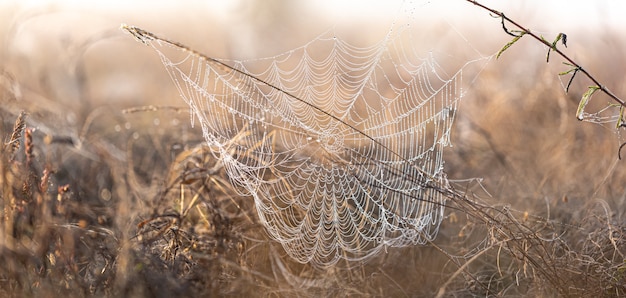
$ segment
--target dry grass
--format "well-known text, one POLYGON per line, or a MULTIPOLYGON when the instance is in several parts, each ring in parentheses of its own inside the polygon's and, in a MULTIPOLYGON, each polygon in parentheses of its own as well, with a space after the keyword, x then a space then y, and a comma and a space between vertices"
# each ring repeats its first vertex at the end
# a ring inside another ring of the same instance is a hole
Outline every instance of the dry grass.
MULTIPOLYGON (((324 271, 292 262, 279 245, 270 240, 258 222, 251 198, 239 196, 202 140, 199 130, 190 128, 186 108, 149 108, 125 112, 119 104, 75 107, 58 98, 58 93, 35 76, 17 76, 5 69, 0 75, 0 134, 5 142, 0 149, 0 202, 2 209, 0 240, 0 296, 207 296, 432 296, 439 293, 445 296, 579 296, 617 297, 626 295, 626 173, 616 154, 621 141, 610 123, 606 126, 577 122, 574 115, 584 81, 573 86, 570 95, 563 94, 556 74, 561 70, 556 63, 543 66, 541 53, 520 54, 533 45, 519 44, 509 49, 498 63, 490 64, 464 100, 454 135, 454 147, 447 151, 446 168, 451 178, 482 177, 482 184, 460 181, 456 188, 465 189, 472 201, 451 204, 437 240, 431 245, 393 249, 366 263, 343 263, 324 271), (513 65, 521 61, 532 67, 517 70, 513 65)), ((610 45, 590 41, 581 56, 592 57, 583 63, 597 69, 616 69, 612 59, 592 53, 621 53, 626 44, 609 37, 610 45)), ((607 86, 619 86, 625 77, 621 71, 600 75, 607 86)), ((86 72, 78 71, 70 79, 87 84, 86 72)), ((176 105, 176 100, 161 97, 160 101, 176 105)))

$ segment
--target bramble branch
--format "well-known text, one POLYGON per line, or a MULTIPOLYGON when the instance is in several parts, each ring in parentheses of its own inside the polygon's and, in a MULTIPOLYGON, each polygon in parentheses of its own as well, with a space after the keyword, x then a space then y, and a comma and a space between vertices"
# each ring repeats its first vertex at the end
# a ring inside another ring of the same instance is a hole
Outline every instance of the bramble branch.
MULTIPOLYGON (((580 107, 588 102, 593 92, 600 90, 621 106, 620 115, 626 106, 626 102, 621 99, 611 92, 607 87, 602 84, 593 76, 579 64, 572 59, 557 48, 557 42, 560 40, 564 46, 567 46, 567 36, 561 32, 553 42, 550 42, 542 37, 535 34, 525 27, 504 15, 504 13, 491 8, 473 0, 465 0, 485 10, 486 10, 502 19, 502 26, 504 31, 508 34, 514 36, 514 39, 506 45, 498 52, 498 57, 515 42, 520 39, 523 35, 528 35, 540 42, 548 47, 547 61, 551 50, 567 61, 566 65, 570 65, 572 69, 562 74, 573 72, 573 75, 569 82, 566 91, 568 91, 574 76, 579 72, 583 74, 593 82, 594 86, 589 87, 589 89, 582 98, 580 107), (510 32, 514 31, 506 28, 505 23, 506 21, 519 29, 520 34, 516 35, 510 32)), ((578 110, 577 113, 577 118, 581 120, 581 115, 578 110)), ((618 127, 621 127, 621 119, 618 119, 618 127)))

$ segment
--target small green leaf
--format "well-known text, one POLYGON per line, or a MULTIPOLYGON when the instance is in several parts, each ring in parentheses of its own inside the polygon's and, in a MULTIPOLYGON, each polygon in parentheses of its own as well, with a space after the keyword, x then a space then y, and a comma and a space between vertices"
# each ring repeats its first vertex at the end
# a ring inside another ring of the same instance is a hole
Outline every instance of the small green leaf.
POLYGON ((497 54, 496 57, 496 59, 498 59, 504 51, 505 51, 521 38, 521 37, 525 35, 526 32, 520 32, 520 35, 514 37, 510 42, 503 46, 497 54))
POLYGON ((552 44, 552 48, 556 48, 556 44, 562 39, 564 35, 563 33, 559 33, 555 39, 552 44))
POLYGON ((570 66, 570 69, 566 71, 562 72, 559 73, 559 77, 560 76, 566 75, 573 72, 578 71, 580 70, 580 66, 575 65, 565 62, 562 63, 565 65, 570 66))
MULTIPOLYGON (((551 50, 555 50, 556 52, 556 46, 558 42, 559 41, 563 38, 564 34, 563 33, 559 33, 555 39, 551 44, 550 48, 548 50, 546 58, 546 61, 548 64, 550 55, 551 50)), ((541 36, 542 40, 547 43, 548 43, 547 40, 544 39, 543 36, 541 36)))
POLYGON ((562 63, 564 64, 571 67, 569 70, 562 72, 559 73, 560 76, 563 76, 572 73, 572 75, 569 80, 566 89, 566 93, 570 92, 569 91, 569 89, 576 75, 581 69, 581 67, 565 62, 562 63))
POLYGON ((579 70, 579 68, 572 68, 568 70, 567 71, 561 72, 557 75, 561 76, 566 75, 575 71, 579 70))
POLYGON ((583 95, 578 107, 576 114, 577 119, 582 121, 583 119, 584 108, 585 108, 593 94, 598 90, 601 88, 598 86, 589 86, 588 89, 583 95))

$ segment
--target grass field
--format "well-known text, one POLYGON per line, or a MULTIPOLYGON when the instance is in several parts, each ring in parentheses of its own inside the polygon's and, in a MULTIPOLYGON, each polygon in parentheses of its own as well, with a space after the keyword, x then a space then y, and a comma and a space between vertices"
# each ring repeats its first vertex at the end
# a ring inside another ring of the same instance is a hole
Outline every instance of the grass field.
MULTIPOLYGON (((0 202, 3 216, 0 232, 0 296, 16 297, 99 296, 336 296, 535 296, 618 297, 626 295, 626 173, 623 160, 618 159, 620 145, 625 141, 613 122, 601 124, 577 121, 575 114, 581 96, 590 83, 580 76, 566 95, 558 75, 565 68, 554 54, 546 65, 545 48, 525 38, 506 51, 500 59, 489 63, 475 81, 468 82, 452 135, 453 147, 445 149, 446 173, 472 199, 492 207, 493 222, 477 219, 462 210, 449 209, 434 244, 390 249, 366 263, 344 262, 324 270, 292 261, 280 245, 271 240, 259 222, 251 197, 240 196, 205 144, 199 127, 191 127, 189 113, 156 56, 117 29, 120 23, 132 21, 216 57, 248 58, 279 53, 317 36, 306 33, 288 40, 278 39, 314 22, 304 21, 286 29, 269 30, 276 25, 259 15, 256 37, 248 39, 264 45, 252 51, 219 28, 220 20, 200 17, 181 9, 177 19, 170 15, 155 22, 159 9, 147 10, 140 18, 132 9, 105 11, 94 17, 81 10, 53 6, 30 8, 7 5, 1 14, 8 16, 2 26, 3 46, 0 53, 0 134, 4 142, 0 152, 0 202), (192 32, 183 25, 210 28, 192 32), (267 39, 257 37, 267 31, 267 39)), ((579 29, 566 33, 570 36, 567 51, 619 96, 625 96, 626 41, 618 29, 608 27, 601 30, 579 29)), ((509 41, 498 20, 479 13, 484 19, 461 31, 453 22, 431 24, 432 32, 423 36, 425 50, 447 50, 450 56, 463 61, 467 52, 494 53, 509 41)), ((588 107, 589 111, 603 109, 610 99, 599 94, 588 107)), ((293 8, 283 7, 280 13, 291 14, 293 8)))

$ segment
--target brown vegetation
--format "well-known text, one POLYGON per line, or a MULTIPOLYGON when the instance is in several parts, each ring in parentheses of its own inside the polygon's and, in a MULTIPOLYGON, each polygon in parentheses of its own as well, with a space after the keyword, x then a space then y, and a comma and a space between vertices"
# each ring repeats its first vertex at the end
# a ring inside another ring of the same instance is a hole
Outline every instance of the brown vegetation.
MULTIPOLYGON (((7 59, 0 75, 0 186, 1 225, 0 234, 0 296, 204 296, 208 295, 261 296, 433 296, 580 296, 616 297, 626 295, 626 196, 624 162, 618 159, 618 149, 623 139, 612 123, 594 124, 576 121, 574 113, 587 82, 575 82, 569 93, 565 95, 557 74, 564 69, 555 61, 544 65, 542 47, 520 41, 485 69, 462 102, 452 143, 446 154, 448 176, 475 201, 491 206, 492 220, 478 220, 462 210, 450 209, 434 244, 390 250, 367 263, 341 263, 324 271, 293 262, 276 242, 271 241, 258 221, 252 199, 240 195, 204 143, 199 129, 189 127, 189 115, 172 90, 160 92, 169 85, 164 73, 153 92, 144 95, 171 106, 123 110, 137 103, 90 103, 89 68, 97 65, 107 71, 102 62, 76 63, 73 71, 58 74, 66 79, 57 91, 52 77, 58 69, 41 67, 33 73, 16 70, 15 62, 7 59), (77 86, 82 104, 71 103, 60 95, 68 93, 69 81, 77 86), (461 180, 474 177, 482 178, 482 182, 461 180), (510 231, 504 239, 499 230, 510 231)), ((576 54, 587 59, 581 63, 601 73, 599 78, 606 86, 621 86, 625 78, 620 54, 626 45, 609 31, 600 36, 586 35, 587 43, 577 43, 576 54)), ((604 106, 609 100, 598 95, 588 109, 604 106)), ((144 69, 159 71, 159 64, 144 69)), ((570 40, 570 52, 576 42, 570 40)))

